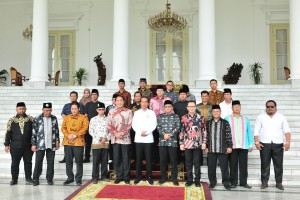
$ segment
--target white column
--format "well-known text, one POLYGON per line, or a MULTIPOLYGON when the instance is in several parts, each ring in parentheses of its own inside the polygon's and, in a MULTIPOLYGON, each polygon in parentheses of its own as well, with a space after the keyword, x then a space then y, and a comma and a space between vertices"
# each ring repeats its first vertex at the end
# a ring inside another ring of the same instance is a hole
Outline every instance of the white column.
POLYGON ((208 80, 212 79, 216 79, 215 60, 215 0, 199 0, 199 64, 198 77, 196 81, 198 85, 204 83, 209 84, 208 80))
MULTIPOLYGON (((128 65, 129 45, 129 0, 114 0, 114 14, 113 37, 113 73, 111 82, 112 81, 118 81, 121 77, 125 80, 129 81, 128 65)), ((129 85, 131 84, 126 84, 129 85)))
POLYGON ((47 72, 48 70, 48 0, 34 0, 33 3, 33 25, 32 48, 31 69, 31 73, 30 82, 47 82, 48 80, 47 72))
POLYGON ((300 1, 298 0, 290 0, 290 28, 290 61, 291 75, 292 83, 293 87, 300 87, 300 58, 299 54, 300 50, 300 20, 299 22, 300 16, 300 11, 299 13, 300 7, 300 1))

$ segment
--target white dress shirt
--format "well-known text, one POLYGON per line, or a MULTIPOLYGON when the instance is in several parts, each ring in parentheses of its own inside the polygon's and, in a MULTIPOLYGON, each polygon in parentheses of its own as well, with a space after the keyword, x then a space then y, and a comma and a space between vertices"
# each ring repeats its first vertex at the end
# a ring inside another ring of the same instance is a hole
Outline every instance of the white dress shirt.
POLYGON ((255 124, 254 135, 255 136, 259 136, 260 142, 265 143, 272 143, 280 144, 284 142, 284 137, 285 133, 290 132, 289 125, 288 125, 286 117, 284 115, 277 113, 274 114, 272 118, 266 113, 263 113, 258 116, 255 124))
POLYGON ((219 104, 219 105, 221 109, 221 118, 223 118, 223 119, 227 116, 232 114, 233 113, 232 108, 232 99, 230 103, 231 104, 227 104, 225 101, 224 99, 224 101, 219 104))
POLYGON ((156 116, 154 111, 148 109, 144 110, 140 109, 141 110, 135 111, 132 123, 132 127, 135 132, 135 138, 134 142, 139 143, 152 143, 154 142, 153 137, 153 132, 155 129, 157 125, 157 121, 156 116), (147 136, 141 136, 142 131, 146 131, 147 132, 147 136))

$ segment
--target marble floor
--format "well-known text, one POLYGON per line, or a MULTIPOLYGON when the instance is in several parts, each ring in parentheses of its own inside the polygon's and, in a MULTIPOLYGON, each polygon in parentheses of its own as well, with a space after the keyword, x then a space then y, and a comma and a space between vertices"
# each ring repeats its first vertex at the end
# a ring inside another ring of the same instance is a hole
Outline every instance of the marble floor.
MULTIPOLYGON (((41 180, 40 185, 34 187, 31 185, 25 184, 24 180, 20 179, 18 185, 10 186, 9 183, 10 179, 0 179, 0 189, 1 199, 26 200, 60 200, 65 198, 74 191, 80 187, 75 185, 63 186, 63 180, 55 181, 54 186, 47 186, 46 181, 41 180)), ((287 186, 283 192, 270 185, 268 189, 262 190, 257 186, 255 186, 250 190, 239 188, 239 187, 230 191, 225 190, 223 186, 219 185, 212 190, 212 196, 214 200, 224 200, 228 199, 233 200, 247 200, 249 199, 254 200, 259 199, 263 199, 270 200, 268 199, 277 200, 286 199, 293 200, 299 199, 300 192, 298 188, 287 188, 287 186)))

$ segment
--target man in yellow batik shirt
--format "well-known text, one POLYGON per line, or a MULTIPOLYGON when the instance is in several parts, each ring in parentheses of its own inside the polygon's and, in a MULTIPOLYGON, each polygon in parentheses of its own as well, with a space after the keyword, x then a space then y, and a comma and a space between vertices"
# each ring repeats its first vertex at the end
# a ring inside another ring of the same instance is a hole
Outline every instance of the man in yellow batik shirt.
POLYGON ((68 177, 66 181, 62 184, 67 185, 74 182, 73 163, 73 159, 75 156, 76 167, 77 165, 77 171, 75 176, 76 184, 81 185, 82 184, 83 168, 83 154, 85 143, 85 135, 88 128, 89 122, 86 116, 80 113, 80 104, 77 102, 72 102, 71 106, 71 110, 72 114, 66 116, 63 120, 62 127, 62 131, 64 135, 63 143, 66 161, 66 173, 68 177))

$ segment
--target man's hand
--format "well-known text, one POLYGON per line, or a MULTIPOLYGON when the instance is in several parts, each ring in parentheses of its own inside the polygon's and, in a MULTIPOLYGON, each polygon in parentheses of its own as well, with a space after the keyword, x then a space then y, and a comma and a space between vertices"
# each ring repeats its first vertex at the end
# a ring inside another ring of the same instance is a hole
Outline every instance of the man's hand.
POLYGON ((32 146, 31 149, 33 152, 36 152, 36 146, 32 146))
POLYGON ((117 139, 121 139, 122 137, 122 136, 121 132, 116 132, 115 135, 117 139))
POLYGON ((285 143, 283 149, 284 147, 285 151, 288 151, 290 148, 290 143, 287 142, 285 143))
POLYGON ((201 147, 202 150, 205 150, 206 148, 206 144, 204 142, 201 147))
POLYGON ((255 144, 255 145, 258 150, 262 150, 263 146, 264 147, 261 143, 259 143, 255 144))
POLYGON ((209 152, 208 148, 206 148, 205 151, 207 154, 209 152))
POLYGON ((250 147, 248 151, 251 152, 253 151, 253 147, 250 147))
POLYGON ((227 148, 227 152, 229 155, 232 151, 232 148, 227 148))
POLYGON ((5 152, 8 153, 10 152, 10 147, 9 146, 5 146, 5 152))
POLYGON ((141 134, 142 137, 144 137, 148 135, 147 132, 148 131, 142 131, 141 134))
POLYGON ((58 142, 56 142, 56 150, 59 150, 60 146, 60 143, 58 142))
POLYGON ((102 138, 101 143, 103 144, 107 143, 107 139, 106 138, 102 138))
POLYGON ((170 134, 164 134, 164 140, 169 140, 170 138, 170 134))
POLYGON ((184 144, 181 144, 180 146, 180 150, 184 151, 185 149, 184 144))

